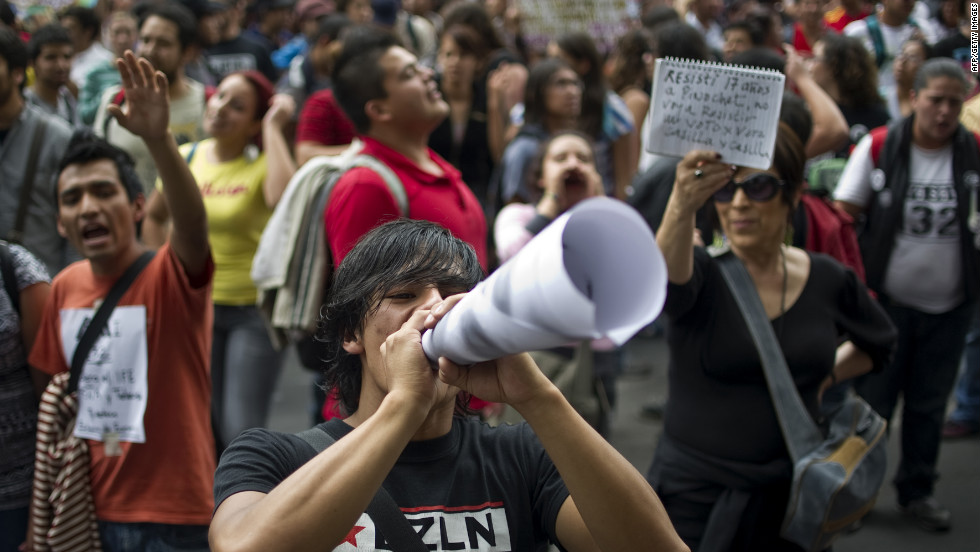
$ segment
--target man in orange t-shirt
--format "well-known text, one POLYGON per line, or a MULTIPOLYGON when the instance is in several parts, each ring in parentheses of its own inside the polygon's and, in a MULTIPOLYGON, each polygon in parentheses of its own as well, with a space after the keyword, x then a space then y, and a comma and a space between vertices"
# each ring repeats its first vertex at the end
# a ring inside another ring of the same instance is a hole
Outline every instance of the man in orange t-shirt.
MULTIPOLYGON (((124 108, 110 107, 121 126, 146 142, 163 182, 163 192, 169 204, 182 206, 173 210, 172 240, 160 249, 119 301, 83 367, 78 389, 79 410, 74 435, 85 439, 90 449, 92 490, 102 546, 106 550, 151 550, 166 542, 167 549, 208 550, 207 529, 213 506, 211 491, 215 466, 214 446, 210 425, 210 381, 208 363, 211 340, 211 279, 214 268, 207 239, 207 221, 200 192, 168 129, 169 109, 166 76, 129 52, 119 65, 127 101, 124 108)), ((138 240, 137 225, 144 215, 143 191, 131 159, 121 150, 91 136, 75 135, 61 164, 57 186, 58 229, 86 259, 69 266, 55 278, 29 363, 50 376, 67 370, 85 325, 117 279, 148 249, 138 240)))

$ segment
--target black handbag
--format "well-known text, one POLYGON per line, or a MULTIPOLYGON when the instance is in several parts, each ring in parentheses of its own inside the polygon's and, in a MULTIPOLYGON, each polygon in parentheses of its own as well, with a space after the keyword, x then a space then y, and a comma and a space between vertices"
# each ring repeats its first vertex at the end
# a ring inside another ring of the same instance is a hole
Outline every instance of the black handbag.
POLYGON ((885 476, 886 466, 886 421, 853 392, 849 393, 842 406, 828 418, 829 430, 825 436, 807 411, 793 381, 774 332, 749 274, 739 259, 730 252, 717 258, 723 277, 731 290, 759 352, 766 379, 782 433, 794 465, 792 486, 781 532, 782 537, 810 551, 819 551, 828 548, 842 531, 862 517, 872 508, 885 476))

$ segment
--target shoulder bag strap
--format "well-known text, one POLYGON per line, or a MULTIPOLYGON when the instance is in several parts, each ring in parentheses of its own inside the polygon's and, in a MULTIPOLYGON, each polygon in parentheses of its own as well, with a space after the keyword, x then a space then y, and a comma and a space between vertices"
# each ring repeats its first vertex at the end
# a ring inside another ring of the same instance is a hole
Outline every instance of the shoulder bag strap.
POLYGON ((403 184, 399 178, 389 166, 372 155, 362 153, 357 155, 353 160, 351 166, 369 168, 381 176, 389 190, 392 194, 396 201, 403 217, 409 217, 409 205, 407 195, 403 184))
MULTIPOLYGON (((387 542, 394 552, 428 552, 428 548, 387 491, 380 487, 365 511, 374 521, 387 542)), ((318 426, 296 434, 305 441, 318 453, 323 451, 336 440, 318 426)))
POLYGON ((90 321, 77 345, 72 358, 71 371, 67 392, 69 394, 77 390, 78 382, 84 364, 92 347, 104 328, 111 313, 122 296, 140 273, 155 255, 155 251, 147 251, 129 266, 123 275, 116 281, 90 321))
POLYGON ((39 116, 37 120, 37 124, 29 150, 24 176, 21 185, 19 201, 14 224, 8 235, 8 241, 18 244, 22 243, 27 211, 30 204, 31 195, 35 184, 36 172, 40 154, 40 150, 48 124, 45 116, 39 116))
POLYGON ((751 278, 742 263, 732 252, 717 258, 721 272, 737 303, 759 352, 763 369, 780 426, 790 454, 795 463, 824 440, 821 432, 808 413, 796 388, 773 330, 751 278))

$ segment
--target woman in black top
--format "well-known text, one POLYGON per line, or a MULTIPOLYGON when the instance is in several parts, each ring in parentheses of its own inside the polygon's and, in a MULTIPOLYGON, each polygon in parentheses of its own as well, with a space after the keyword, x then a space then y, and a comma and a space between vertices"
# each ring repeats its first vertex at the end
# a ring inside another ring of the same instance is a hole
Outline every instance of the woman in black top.
POLYGON ((470 187, 485 210, 489 210, 488 187, 494 164, 489 141, 486 69, 491 51, 488 43, 470 27, 459 23, 445 29, 442 35, 437 59, 440 72, 438 79, 440 91, 450 107, 450 114, 430 135, 429 146, 440 155, 460 170, 464 182, 470 187))
POLYGON ((859 39, 829 32, 815 44, 809 68, 813 78, 835 101, 845 118, 850 129, 850 140, 838 153, 838 157, 849 157, 850 147, 858 142, 871 129, 887 124, 890 119, 888 109, 878 90, 878 74, 873 58, 859 39))
POLYGON ((660 495, 679 534, 693 550, 798 550, 796 546, 778 537, 793 470, 769 394, 759 356, 741 314, 711 255, 695 246, 695 211, 710 199, 724 235, 724 244, 745 264, 770 319, 803 402, 816 419, 822 392, 834 383, 861 375, 887 362, 895 339, 894 327, 854 274, 829 257, 785 245, 789 217, 802 194, 803 146, 792 130, 780 123, 773 165, 767 171, 727 165, 712 151, 692 151, 678 164, 675 184, 656 238, 667 262, 669 284, 667 301, 670 393, 665 413, 665 427, 648 478, 660 495))

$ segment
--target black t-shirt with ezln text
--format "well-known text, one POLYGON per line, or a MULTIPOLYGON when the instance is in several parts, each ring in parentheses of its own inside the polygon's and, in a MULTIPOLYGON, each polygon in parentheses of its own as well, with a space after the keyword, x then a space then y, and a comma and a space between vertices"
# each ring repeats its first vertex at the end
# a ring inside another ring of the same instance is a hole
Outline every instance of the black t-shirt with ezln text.
MULTIPOLYGON (((456 417, 448 435, 431 440, 410 442, 389 474, 383 485, 430 549, 445 550, 501 551, 508 550, 545 551, 549 540, 555 540, 555 525, 558 512, 568 495, 568 491, 542 445, 526 423, 510 426, 491 427, 476 420, 456 417)), ((268 493, 297 469, 314 457, 313 448, 298 436, 262 429, 252 429, 241 434, 223 454, 215 476, 215 507, 233 494, 245 491, 268 493)), ((376 530, 374 520, 362 513, 339 550, 391 550, 376 530)), ((320 425, 335 439, 341 439, 354 429, 341 420, 335 419, 320 425)))

